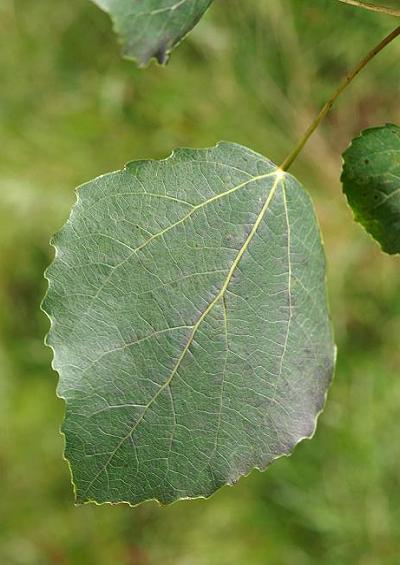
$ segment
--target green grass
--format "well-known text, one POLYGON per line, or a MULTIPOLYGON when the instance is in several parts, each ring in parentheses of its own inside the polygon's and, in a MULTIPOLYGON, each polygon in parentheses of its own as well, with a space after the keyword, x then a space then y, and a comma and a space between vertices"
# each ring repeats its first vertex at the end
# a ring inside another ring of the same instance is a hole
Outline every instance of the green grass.
POLYGON ((63 441, 58 431, 63 415, 63 403, 55 397, 57 375, 50 370, 51 352, 42 345, 49 323, 38 308, 46 286, 41 273, 52 258, 49 237, 65 220, 74 201, 74 187, 97 175, 120 167, 129 159, 166 157, 175 146, 210 146, 221 138, 243 143, 281 162, 317 109, 352 65, 396 24, 391 19, 353 9, 330 0, 220 0, 172 58, 166 70, 154 65, 142 72, 121 57, 107 17, 87 0, 0 0, 0 242, 0 471, 2 491, 0 510, 0 562, 7 565, 56 564, 108 565, 112 564, 231 565, 396 564, 400 562, 400 447, 398 428, 400 397, 400 286, 398 258, 383 257, 375 243, 352 220, 339 186, 340 154, 361 128, 389 121, 400 123, 399 88, 400 41, 388 48, 353 85, 292 169, 314 195, 326 244, 331 307, 339 351, 337 374, 314 440, 300 445, 291 458, 278 460, 266 473, 254 472, 233 488, 224 488, 208 501, 181 502, 163 509, 152 503, 133 509, 126 506, 74 506, 67 465, 62 458, 63 441))

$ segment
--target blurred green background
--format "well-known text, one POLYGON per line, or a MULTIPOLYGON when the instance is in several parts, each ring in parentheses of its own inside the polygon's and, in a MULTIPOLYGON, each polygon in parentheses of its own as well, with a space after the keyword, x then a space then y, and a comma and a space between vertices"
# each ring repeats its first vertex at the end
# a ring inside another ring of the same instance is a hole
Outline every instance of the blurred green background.
POLYGON ((208 501, 182 502, 162 509, 152 502, 133 509, 126 506, 75 506, 59 428, 63 415, 63 402, 55 397, 57 377, 50 367, 51 353, 42 343, 49 323, 38 307, 46 287, 42 272, 53 256, 48 238, 63 224, 74 201, 74 187, 95 176, 121 167, 129 159, 166 157, 177 146, 209 146, 222 139, 240 142, 280 162, 339 80, 362 55, 396 25, 394 20, 340 4, 334 0, 218 0, 187 41, 176 50, 166 70, 155 65, 142 72, 121 57, 108 17, 87 0, 0 0, 0 459, 1 491, 0 516, 0 564, 11 565, 39 564, 204 565, 400 564, 400 448, 399 425, 400 395, 400 259, 382 256, 377 245, 355 224, 343 198, 339 181, 342 152, 361 128, 390 121, 400 124, 400 39, 390 47, 353 84, 292 169, 314 195, 326 245, 331 307, 339 351, 337 374, 314 440, 300 445, 292 457, 279 460, 264 473, 254 472, 233 488, 224 488, 208 501))

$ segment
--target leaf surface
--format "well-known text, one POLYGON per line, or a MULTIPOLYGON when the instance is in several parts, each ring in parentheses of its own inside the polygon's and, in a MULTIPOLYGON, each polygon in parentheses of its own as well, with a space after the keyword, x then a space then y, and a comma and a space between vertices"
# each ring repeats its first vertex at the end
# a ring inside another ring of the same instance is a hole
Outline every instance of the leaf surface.
POLYGON ((355 220, 363 225, 366 230, 378 241, 385 252, 391 254, 400 253, 400 128, 392 123, 384 126, 365 130, 360 136, 354 140, 349 148, 343 155, 344 163, 342 178, 343 190, 354 213, 355 220))
POLYGON ((43 306, 52 321, 48 342, 54 351, 54 367, 60 373, 59 395, 66 400, 66 415, 63 430, 66 436, 66 458, 70 461, 78 501, 139 503, 153 498, 165 504, 182 498, 207 497, 224 484, 232 484, 255 467, 263 469, 278 456, 289 454, 300 440, 312 436, 332 377, 334 362, 334 347, 326 300, 325 262, 319 231, 310 198, 297 180, 260 155, 236 144, 223 143, 206 150, 178 150, 167 160, 132 162, 123 170, 100 177, 82 187, 68 222, 54 239, 56 258, 47 273, 49 289, 43 306))
POLYGON ((91 0, 110 15, 113 21, 115 30, 122 39, 124 56, 137 60, 140 66, 147 65, 152 58, 157 59, 160 64, 166 63, 170 52, 186 35, 196 24, 211 4, 213 0, 91 0))

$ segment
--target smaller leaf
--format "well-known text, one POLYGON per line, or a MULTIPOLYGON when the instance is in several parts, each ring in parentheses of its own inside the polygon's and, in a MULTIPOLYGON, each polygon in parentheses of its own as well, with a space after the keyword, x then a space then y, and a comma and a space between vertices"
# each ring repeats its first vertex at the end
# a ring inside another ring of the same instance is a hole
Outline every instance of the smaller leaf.
POLYGON ((212 0, 91 0, 111 16, 116 33, 120 36, 123 47, 123 53, 125 57, 136 60, 140 66, 146 66, 153 57, 161 64, 166 64, 171 51, 191 30, 197 23, 211 4, 212 0))
POLYGON ((354 140, 343 156, 344 162, 342 178, 343 190, 354 213, 355 219, 380 243, 382 250, 389 254, 395 254, 400 253, 400 127, 392 124, 365 130, 359 137, 354 140))

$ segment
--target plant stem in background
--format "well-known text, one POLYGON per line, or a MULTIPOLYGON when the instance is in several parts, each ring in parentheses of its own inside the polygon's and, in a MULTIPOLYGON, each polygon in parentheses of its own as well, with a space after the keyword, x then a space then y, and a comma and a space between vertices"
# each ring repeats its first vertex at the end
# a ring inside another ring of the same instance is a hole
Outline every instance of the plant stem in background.
POLYGON ((340 0, 338 1, 349 5, 358 7, 383 14, 400 17, 400 9, 377 5, 359 0, 340 0))
POLYGON ((312 135, 329 112, 338 98, 342 93, 374 57, 379 53, 396 38, 400 35, 400 26, 399 26, 364 57, 351 73, 347 76, 333 95, 326 103, 294 149, 280 166, 282 170, 287 171, 301 152, 312 135))

